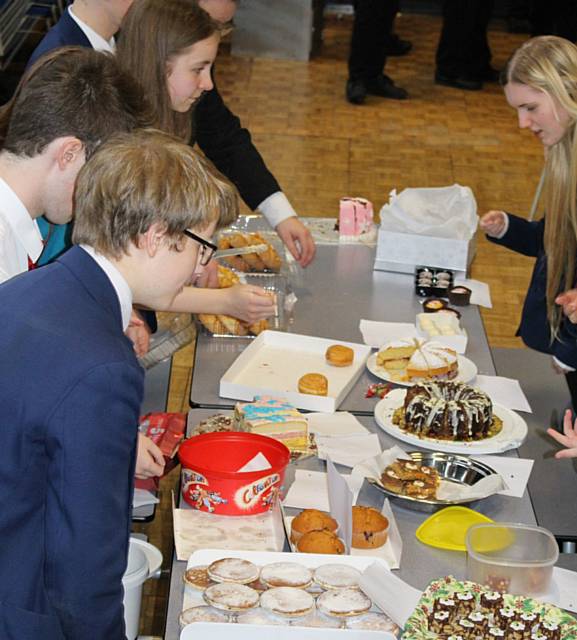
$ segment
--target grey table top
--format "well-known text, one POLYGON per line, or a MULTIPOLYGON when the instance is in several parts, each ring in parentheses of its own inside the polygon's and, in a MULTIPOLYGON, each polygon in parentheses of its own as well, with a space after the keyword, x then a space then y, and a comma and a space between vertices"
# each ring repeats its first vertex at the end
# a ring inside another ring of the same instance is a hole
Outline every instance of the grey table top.
MULTIPOLYGON (((431 580, 450 574, 458 578, 466 578, 466 552, 457 552, 445 551, 422 544, 415 538, 415 531, 429 515, 404 508, 393 502, 392 507, 403 541, 403 550, 400 569, 395 574, 416 588, 424 589, 431 580)), ((528 495, 526 491, 522 499, 500 496, 494 496, 473 504, 472 507, 494 520, 535 524, 535 519, 528 495)), ((179 632, 178 617, 181 611, 183 594, 183 583, 182 579, 186 566, 186 562, 180 562, 173 558, 166 633, 165 638, 171 640, 178 638, 179 632)), ((385 496, 374 487, 364 482, 357 503, 381 508, 385 496)), ((294 479, 294 472, 297 467, 315 470, 325 470, 325 463, 316 458, 310 458, 289 466, 285 479, 285 484, 288 488, 294 479)), ((400 443, 377 427, 373 418, 368 416, 360 416, 359 421, 372 432, 378 433, 383 450, 400 443)), ((191 419, 192 425, 212 414, 213 410, 196 409, 191 411, 191 419)), ((346 474, 350 473, 350 469, 339 466, 339 471, 346 474)), ((577 567, 576 562, 569 567, 577 567)))
POLYGON ((529 433, 526 441, 519 449, 520 457, 534 459, 534 465, 529 482, 529 490, 538 523, 548 529, 559 539, 577 540, 577 460, 556 460, 553 456, 559 447, 544 431, 551 423, 551 415, 554 409, 561 420, 570 399, 566 383, 563 376, 555 374, 551 367, 550 356, 527 349, 503 349, 497 348, 492 351, 499 375, 518 379, 532 407, 533 414, 522 414, 529 426, 529 433))
MULTIPOLYGON (((318 336, 336 340, 363 343, 359 323, 361 319, 383 321, 414 322, 416 314, 422 311, 421 300, 414 293, 414 281, 411 275, 379 271, 373 271, 375 249, 362 245, 326 245, 317 247, 317 256, 312 264, 302 272, 302 281, 294 288, 298 299, 290 332, 318 336)), ((195 354, 195 373, 192 383, 190 401, 192 407, 234 407, 234 400, 219 397, 219 380, 247 344, 248 339, 216 338, 199 333, 195 354)), ((469 334, 467 355, 483 374, 494 375, 494 367, 478 306, 463 307, 461 324, 469 334)), ((338 409, 372 416, 375 400, 365 399, 368 384, 380 381, 366 370, 338 409)))

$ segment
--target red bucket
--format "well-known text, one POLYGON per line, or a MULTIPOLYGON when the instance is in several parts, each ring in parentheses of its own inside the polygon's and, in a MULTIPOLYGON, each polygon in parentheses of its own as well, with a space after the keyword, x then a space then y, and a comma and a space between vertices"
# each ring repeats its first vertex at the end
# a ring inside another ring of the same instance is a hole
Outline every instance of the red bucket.
POLYGON ((182 466, 182 495, 186 502, 196 509, 220 515, 252 515, 262 513, 271 509, 283 484, 285 471, 290 459, 289 449, 281 442, 265 436, 241 432, 219 432, 200 435, 189 439, 182 444, 179 450, 179 456, 182 466), (237 472, 260 451, 267 459, 272 467, 261 471, 237 472))

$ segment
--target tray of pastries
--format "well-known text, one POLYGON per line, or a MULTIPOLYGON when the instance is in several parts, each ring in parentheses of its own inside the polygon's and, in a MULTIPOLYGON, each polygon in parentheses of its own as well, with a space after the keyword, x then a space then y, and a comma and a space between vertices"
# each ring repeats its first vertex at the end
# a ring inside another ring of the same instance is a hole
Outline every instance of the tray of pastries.
POLYGON ((472 486, 480 480, 496 473, 491 467, 473 458, 441 452, 412 451, 407 453, 410 459, 398 459, 384 469, 379 478, 370 479, 371 483, 392 499, 401 503, 405 506, 419 511, 432 512, 449 505, 458 504, 465 504, 473 500, 469 498, 447 500, 442 498, 444 485, 447 483, 472 486))
POLYGON ((283 264, 284 248, 278 236, 264 231, 245 231, 237 229, 228 229, 221 232, 217 239, 218 250, 239 249, 243 250, 242 254, 223 257, 218 259, 224 264, 240 272, 266 272, 279 273, 283 264), (246 253, 246 248, 251 246, 260 247, 258 252, 246 253))
POLYGON ((238 337, 253 338, 266 329, 271 329, 283 331, 287 329, 291 319, 292 307, 290 303, 290 287, 285 277, 279 274, 271 273, 240 273, 219 264, 218 269, 219 288, 227 288, 239 284, 248 284, 261 287, 275 299, 275 315, 254 323, 245 322, 232 316, 221 314, 197 314, 197 321, 200 329, 203 333, 217 337, 238 337))
POLYGON ((439 639, 484 640, 488 639, 517 640, 572 640, 577 638, 577 621, 567 613, 556 607, 530 598, 494 591, 487 587, 468 581, 459 581, 450 576, 432 582, 424 592, 417 606, 405 625, 402 640, 432 640, 439 639))
MULTIPOLYGON (((307 628, 318 629, 320 638, 331 629, 355 630, 355 637, 363 638, 362 631, 381 631, 383 638, 396 638, 401 630, 364 594, 359 585, 362 571, 376 559, 336 558, 332 556, 232 551, 226 557, 221 550, 199 550, 190 557, 184 577, 185 589, 180 623, 182 628, 197 622, 243 625, 257 625, 293 627, 296 638, 307 628)), ((242 634, 242 628, 238 625, 235 629, 242 634)), ((221 638, 228 632, 223 628, 221 638)), ((196 632, 191 628, 190 637, 196 632)))

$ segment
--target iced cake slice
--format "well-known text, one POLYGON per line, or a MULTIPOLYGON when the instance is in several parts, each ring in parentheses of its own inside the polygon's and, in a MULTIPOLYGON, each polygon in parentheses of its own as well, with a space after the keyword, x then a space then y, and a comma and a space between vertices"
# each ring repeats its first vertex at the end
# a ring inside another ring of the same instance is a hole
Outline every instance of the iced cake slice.
POLYGON ((253 403, 237 403, 235 410, 235 426, 237 430, 250 432, 271 437, 283 443, 293 452, 306 452, 308 445, 308 424, 306 418, 294 407, 283 399, 276 398, 269 396, 256 396, 253 403))

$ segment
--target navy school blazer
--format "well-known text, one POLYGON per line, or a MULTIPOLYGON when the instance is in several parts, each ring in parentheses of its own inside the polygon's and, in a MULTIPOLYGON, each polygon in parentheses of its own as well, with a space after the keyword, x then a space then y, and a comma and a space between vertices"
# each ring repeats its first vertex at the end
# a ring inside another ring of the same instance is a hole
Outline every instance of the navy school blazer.
POLYGON ((0 285, 0 434, 0 639, 9 640, 124 640, 122 577, 126 567, 130 524, 139 412, 143 394, 144 374, 136 359, 131 342, 123 333, 119 300, 109 280, 97 263, 80 247, 73 247, 54 263, 16 277, 0 285))
POLYGON ((509 225, 507 232, 503 238, 497 239, 486 236, 490 241, 536 259, 529 286, 524 303, 519 327, 516 335, 520 336, 527 346, 538 351, 552 355, 562 362, 577 369, 577 326, 572 324, 567 318, 563 317, 558 337, 553 341, 547 316, 546 292, 547 270, 547 258, 544 248, 544 219, 537 221, 530 221, 508 213, 509 225))

